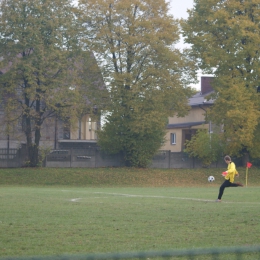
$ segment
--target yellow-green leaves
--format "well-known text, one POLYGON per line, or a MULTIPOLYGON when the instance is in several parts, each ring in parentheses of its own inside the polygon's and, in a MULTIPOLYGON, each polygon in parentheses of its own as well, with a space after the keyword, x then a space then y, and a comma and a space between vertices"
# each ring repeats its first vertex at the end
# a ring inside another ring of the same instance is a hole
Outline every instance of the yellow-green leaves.
MULTIPOLYGON (((12 122, 15 126, 19 120, 24 122, 23 130, 26 137, 31 166, 37 166, 39 145, 42 124, 48 118, 55 116, 62 118, 68 118, 72 121, 83 113, 92 113, 92 106, 98 106, 103 96, 104 84, 93 55, 88 51, 82 49, 80 40, 82 27, 79 23, 71 0, 6 0, 1 2, 0 25, 0 53, 1 61, 0 68, 4 73, 0 78, 0 88, 1 96, 5 102, 6 115, 8 124, 12 122)), ((6 129, 10 131, 9 125, 6 129)))
POLYGON ((255 0, 250 1, 228 0, 230 1, 214 0, 196 0, 194 8, 189 11, 190 16, 187 20, 182 22, 183 29, 186 42, 192 44, 192 50, 191 55, 197 59, 201 69, 216 76, 213 86, 217 94, 215 104, 209 114, 211 120, 216 123, 224 125, 224 132, 227 142, 227 152, 237 155, 241 153, 246 153, 254 147, 254 140, 256 137, 256 128, 259 123, 260 112, 259 94, 255 91, 260 84, 259 72, 260 64, 259 48, 260 44, 260 10, 259 1, 255 0))
POLYGON ((165 132, 166 120, 169 115, 179 114, 184 115, 188 111, 187 99, 191 94, 191 90, 184 87, 191 81, 193 76, 188 70, 193 64, 187 57, 174 49, 174 45, 179 39, 180 34, 178 21, 168 14, 169 4, 164 0, 109 1, 99 0, 79 0, 80 18, 85 25, 84 38, 85 45, 94 51, 100 63, 107 84, 110 91, 111 103, 108 109, 110 113, 108 122, 103 131, 99 135, 99 144, 112 152, 124 152, 126 162, 130 165, 141 166, 146 166, 150 158, 161 146, 165 132), (187 78, 183 76, 185 71, 187 78))
POLYGON ((196 134, 194 136, 193 135, 191 141, 187 140, 185 144, 186 145, 185 152, 187 152, 188 153, 190 157, 199 158, 205 166, 209 166, 212 162, 217 162, 221 156, 225 147, 225 143, 222 138, 223 138, 222 134, 214 133, 209 133, 205 130, 204 129, 202 130, 198 130, 196 134))

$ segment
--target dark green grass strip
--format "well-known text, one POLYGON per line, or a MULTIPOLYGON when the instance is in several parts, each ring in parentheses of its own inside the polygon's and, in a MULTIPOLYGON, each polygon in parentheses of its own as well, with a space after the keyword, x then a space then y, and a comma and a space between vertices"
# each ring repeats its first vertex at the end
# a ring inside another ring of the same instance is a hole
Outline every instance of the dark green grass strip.
POLYGON ((73 255, 51 256, 47 256, 43 257, 39 256, 35 257, 14 257, 0 258, 2 260, 63 260, 102 260, 119 259, 117 260, 124 259, 146 259, 155 258, 162 257, 160 258, 179 257, 186 257, 190 259, 193 256, 206 256, 204 255, 212 256, 212 259, 219 259, 213 256, 217 256, 229 254, 236 254, 237 258, 235 259, 244 259, 240 257, 247 253, 257 253, 259 260, 260 258, 260 246, 245 246, 243 247, 225 247, 217 248, 195 249, 176 250, 162 251, 149 251, 139 252, 117 253, 96 254, 80 255, 73 255))

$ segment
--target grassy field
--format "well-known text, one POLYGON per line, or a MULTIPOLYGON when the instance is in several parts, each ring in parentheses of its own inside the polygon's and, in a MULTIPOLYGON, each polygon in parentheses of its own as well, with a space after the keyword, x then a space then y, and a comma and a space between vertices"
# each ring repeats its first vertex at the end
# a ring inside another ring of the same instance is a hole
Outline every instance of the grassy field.
MULTIPOLYGON (((23 168, 21 169, 0 169, 0 176, 0 257, 11 256, 24 256, 121 252, 152 250, 162 250, 192 248, 202 248, 229 246, 260 245, 260 171, 256 168, 249 169, 248 187, 226 189, 221 203, 214 202, 217 196, 219 186, 223 180, 221 173, 223 169, 137 169, 115 168, 83 169, 61 169, 43 168, 35 169, 23 168), (215 183, 208 183, 207 178, 210 174, 216 177, 215 183)), ((241 167, 239 181, 245 183, 245 169, 241 167)), ((256 259, 253 254, 244 259, 256 259)))

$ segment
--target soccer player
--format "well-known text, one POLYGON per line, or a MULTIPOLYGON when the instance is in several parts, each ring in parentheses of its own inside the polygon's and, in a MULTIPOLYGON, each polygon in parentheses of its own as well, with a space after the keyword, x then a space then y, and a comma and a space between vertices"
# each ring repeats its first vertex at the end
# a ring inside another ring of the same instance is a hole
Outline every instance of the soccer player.
POLYGON ((239 177, 239 174, 236 169, 235 163, 231 161, 231 157, 227 155, 227 156, 224 157, 224 159, 228 166, 226 171, 221 174, 225 177, 225 180, 221 186, 220 186, 218 198, 216 201, 217 202, 221 202, 221 199, 223 194, 226 187, 242 187, 244 186, 240 183, 234 183, 234 179, 235 175, 239 177))

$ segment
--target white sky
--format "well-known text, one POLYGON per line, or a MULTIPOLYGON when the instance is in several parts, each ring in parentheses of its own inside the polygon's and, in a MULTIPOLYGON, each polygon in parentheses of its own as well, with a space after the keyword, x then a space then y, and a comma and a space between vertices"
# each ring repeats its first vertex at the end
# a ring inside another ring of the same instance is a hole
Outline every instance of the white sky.
POLYGON ((171 12, 175 18, 182 18, 186 19, 188 16, 187 9, 191 9, 193 6, 193 0, 170 0, 171 10, 171 12))
MULTIPOLYGON (((188 17, 187 9, 191 9, 193 6, 193 0, 169 0, 170 4, 170 12, 174 17, 175 18, 182 18, 187 19, 188 17)), ((184 44, 182 40, 176 46, 180 48, 188 47, 188 46, 184 44)))

